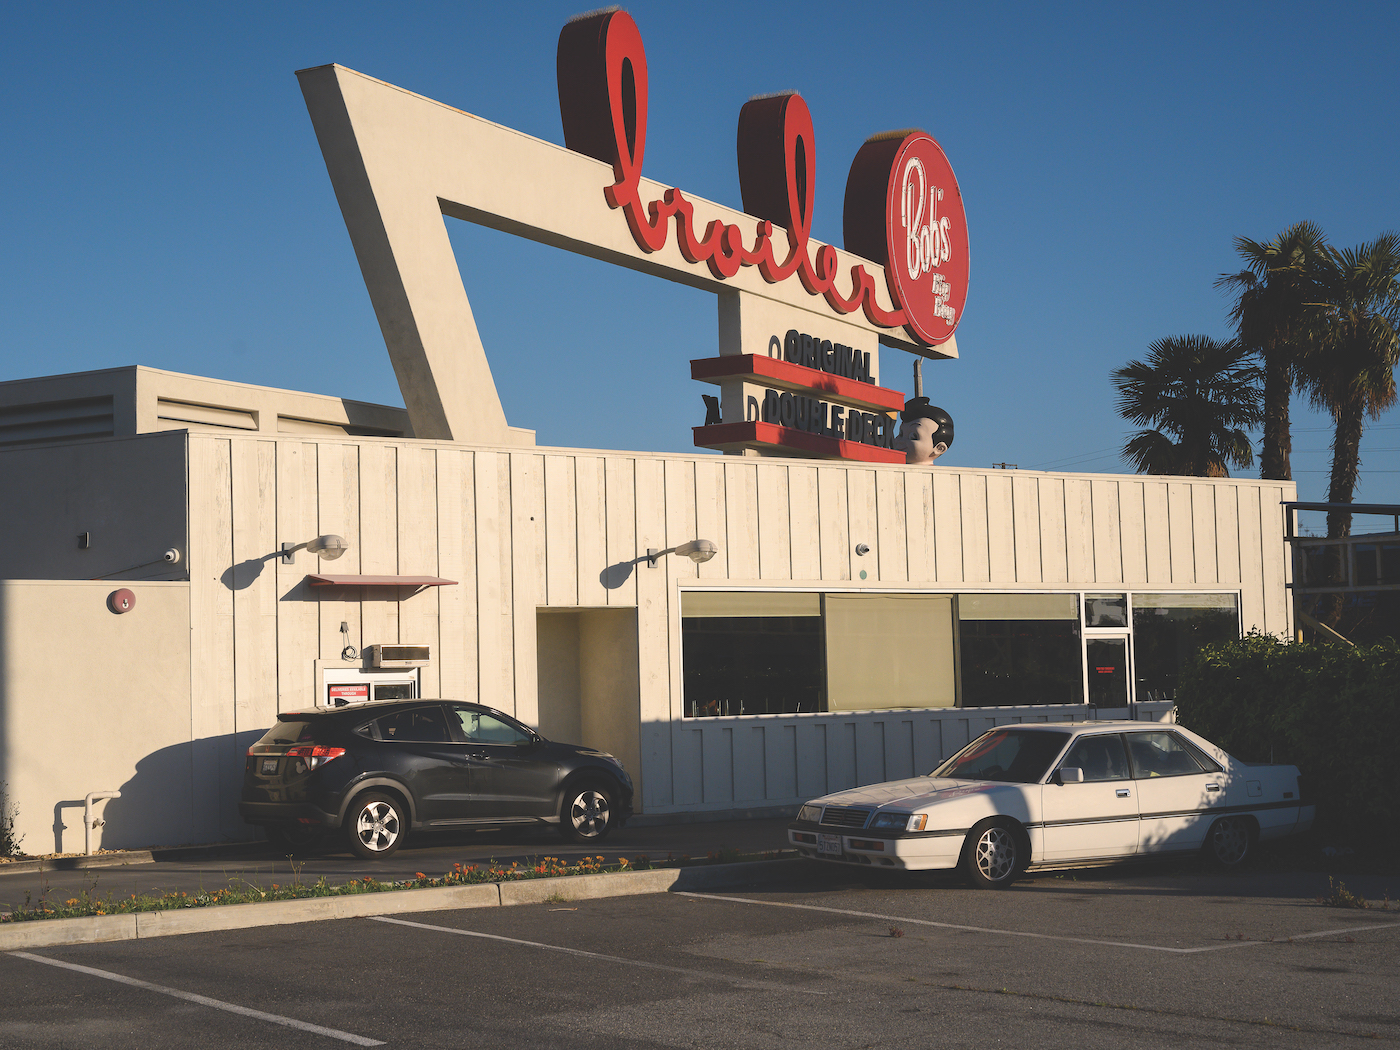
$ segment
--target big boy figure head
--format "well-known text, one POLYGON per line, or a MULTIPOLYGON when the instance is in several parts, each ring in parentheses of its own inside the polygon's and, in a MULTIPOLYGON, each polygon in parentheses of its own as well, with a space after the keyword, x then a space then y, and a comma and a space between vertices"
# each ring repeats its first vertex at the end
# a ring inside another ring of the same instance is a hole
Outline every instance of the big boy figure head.
POLYGON ((901 414, 902 424, 893 444, 895 448, 905 451, 907 465, 931 464, 953 444, 953 420, 942 408, 930 405, 928 397, 917 397, 907 402, 901 414))

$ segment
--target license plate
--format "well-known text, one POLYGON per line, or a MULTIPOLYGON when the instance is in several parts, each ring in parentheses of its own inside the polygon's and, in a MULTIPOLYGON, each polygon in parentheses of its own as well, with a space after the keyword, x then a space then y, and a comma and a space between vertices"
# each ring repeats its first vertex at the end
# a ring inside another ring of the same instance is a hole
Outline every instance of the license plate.
POLYGON ((842 856, 842 839, 841 835, 817 834, 818 853, 825 855, 842 856))
POLYGON ((277 771, 279 759, 275 758, 263 758, 261 761, 260 771, 261 775, 275 775, 277 771))

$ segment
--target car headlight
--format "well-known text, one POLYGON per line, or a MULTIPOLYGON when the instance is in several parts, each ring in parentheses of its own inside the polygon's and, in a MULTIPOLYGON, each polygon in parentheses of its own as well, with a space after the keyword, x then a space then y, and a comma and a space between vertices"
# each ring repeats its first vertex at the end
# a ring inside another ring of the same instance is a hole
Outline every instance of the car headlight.
POLYGON ((819 823, 822 813, 823 806, 807 804, 802 806, 796 818, 800 821, 819 823))
POLYGON ((869 828, 873 830, 877 829, 907 831, 923 831, 927 821, 927 814, 911 814, 899 812, 883 812, 877 813, 869 828))

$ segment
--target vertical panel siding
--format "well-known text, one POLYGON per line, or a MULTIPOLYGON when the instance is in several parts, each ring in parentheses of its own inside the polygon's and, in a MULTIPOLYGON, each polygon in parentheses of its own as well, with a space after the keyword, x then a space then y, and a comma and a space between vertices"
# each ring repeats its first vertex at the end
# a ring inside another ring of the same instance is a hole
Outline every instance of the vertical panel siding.
POLYGON ((236 835, 235 816, 225 810, 238 799, 241 781, 233 761, 234 741, 234 592, 224 580, 234 567, 232 485, 229 440, 208 439, 189 443, 190 494, 191 662, 192 813, 195 827, 236 835))
POLYGON ((1147 576, 1148 582, 1160 584, 1170 583, 1172 579, 1171 554, 1167 486, 1165 482, 1149 481, 1144 484, 1144 511, 1147 576))
POLYGON ((1087 479, 1069 478, 1064 481, 1067 568, 1069 583, 1082 584, 1094 579, 1094 564, 1092 493, 1091 484, 1087 479))
POLYGON ((964 567, 964 548, 962 538, 962 516, 959 474, 939 472, 932 474, 936 580, 940 583, 959 582, 970 578, 964 567))
POLYGON ((935 515, 933 505, 933 478, 927 473, 904 472, 902 476, 905 489, 907 564, 908 580, 915 583, 928 583, 937 580, 935 515))
POLYGON ((985 477, 989 573, 990 582, 998 584, 1009 584, 1016 582, 1016 555, 1014 529, 1013 490, 1011 477, 1003 472, 985 477))
MULTIPOLYGON (((226 579, 233 596, 234 695, 233 730, 236 735, 264 729, 275 721, 277 710, 278 599, 276 571, 269 571, 268 556, 280 548, 277 539, 276 443, 269 441, 231 443, 231 506, 252 508, 252 512, 232 515, 232 567, 226 579)), ((314 562, 315 557, 302 552, 298 560, 314 562)))
POLYGON ((820 579, 824 526, 819 511, 817 470, 814 466, 792 465, 787 469, 789 506, 791 569, 793 579, 811 581, 820 579))
POLYGON ((546 602, 551 605, 568 606, 577 604, 579 599, 578 572, 577 519, 575 498, 574 457, 548 455, 544 463, 545 478, 546 560, 546 602))
POLYGON ((667 733, 642 731, 647 722, 659 725, 670 720, 670 633, 668 569, 663 563, 676 560, 674 556, 662 557, 655 569, 648 566, 644 557, 647 548, 666 549, 668 531, 667 464, 653 460, 636 461, 635 531, 639 554, 637 573, 637 607, 639 703, 636 715, 639 753, 643 757, 642 770, 631 770, 643 805, 655 805, 670 794, 669 788, 659 797, 653 788, 653 781, 669 785, 671 768, 667 733))
POLYGON ((849 524, 847 556, 850 560, 849 579, 859 579, 862 571, 867 572, 866 582, 881 580, 877 510, 876 505, 875 472, 867 469, 845 470, 847 485, 847 517, 849 524), (863 556, 856 555, 855 548, 862 543, 870 548, 870 553, 863 556))
MULTIPOLYGON (((440 570, 437 510, 438 497, 437 490, 438 467, 436 450, 410 447, 400 449, 397 500, 398 539, 400 572, 409 575, 438 575, 440 570)), ((399 608, 398 641, 407 644, 430 644, 434 653, 441 653, 439 588, 426 588, 415 594, 395 595, 399 608)), ((440 663, 435 660, 419 670, 421 696, 442 696, 440 663)))
POLYGON ((959 474, 958 479, 961 522, 962 562, 965 581, 971 583, 990 581, 987 510, 988 505, 985 475, 971 474, 959 474))
POLYGON ((574 458, 574 468, 577 514, 577 584, 578 604, 586 606, 602 606, 607 604, 607 589, 601 574, 608 564, 606 538, 606 504, 602 460, 592 457, 581 457, 574 458))
POLYGON ((1118 482, 1112 481, 1094 480, 1091 484, 1091 503, 1093 524, 1094 578, 1097 583, 1119 583, 1123 580, 1122 550, 1118 482))
POLYGON ((1240 583, 1238 503, 1238 489, 1233 486, 1218 486, 1214 488, 1215 504, 1215 535, 1217 570, 1217 580, 1223 585, 1231 585, 1240 583))
POLYGON ((876 471, 875 476, 876 538, 875 549, 879 579, 888 582, 901 582, 910 580, 908 540, 909 518, 906 509, 905 486, 906 472, 876 471))
POLYGON ((440 449, 436 456, 438 498, 435 518, 438 540, 438 573, 446 578, 458 581, 458 585, 438 588, 439 622, 437 636, 439 644, 435 659, 441 696, 466 699, 475 697, 475 617, 471 620, 473 627, 470 637, 467 632, 467 596, 475 593, 474 582, 468 575, 467 558, 464 553, 463 500, 471 488, 463 474, 467 454, 455 449, 440 449), (472 668, 472 682, 468 687, 467 666, 472 668))
POLYGON ((476 558, 478 657, 477 695, 480 702, 504 709, 511 707, 511 696, 507 689, 509 667, 504 656, 511 637, 508 622, 503 619, 509 562, 502 560, 503 533, 508 531, 509 517, 503 521, 499 513, 500 497, 499 460, 505 457, 497 453, 479 452, 474 457, 474 495, 476 511, 476 558))
POLYGON ((1014 579, 1019 583, 1032 584, 1041 582, 1044 578, 1042 564, 1041 531, 1038 483, 1036 478, 1022 475, 1011 475, 1011 494, 1013 511, 1015 563, 1014 579))
POLYGON ((697 575, 704 579, 725 579, 733 575, 730 571, 731 546, 727 529, 727 508, 723 464, 712 461, 697 461, 694 466, 696 535, 686 539, 703 538, 712 539, 720 548, 716 556, 698 567, 697 575))
POLYGON ((1064 483, 1062 479, 1043 477, 1037 480, 1037 500, 1040 536, 1042 579, 1046 584, 1068 582, 1067 539, 1065 512, 1064 483))
POLYGON ((730 578, 752 580, 759 579, 759 539, 757 527, 757 509, 758 505, 756 464, 751 461, 745 462, 739 457, 725 457, 723 468, 723 485, 725 497, 725 528, 729 550, 728 571, 730 578))
POLYGON ((821 555, 820 578, 825 581, 851 580, 852 543, 849 528, 847 481, 845 470, 826 467, 817 467, 821 555))
MULTIPOLYGON (((1284 498, 1283 489, 1274 485, 1261 485, 1259 489, 1260 501, 1260 523, 1263 553, 1262 580, 1289 579, 1289 569, 1282 538, 1284 527, 1284 512, 1281 504, 1284 498)), ((1287 592, 1277 587, 1264 587, 1264 631, 1286 638, 1292 627, 1291 610, 1287 592)))
POLYGON ((1124 582, 1128 584, 1141 584, 1148 580, 1146 539, 1144 509, 1144 486, 1141 482, 1126 480, 1117 483, 1119 491, 1120 529, 1123 575, 1124 582))
POLYGON ((513 636, 511 689, 513 714, 529 723, 538 725, 536 630, 537 607, 545 603, 546 584, 544 463, 542 456, 523 453, 508 456, 509 494, 502 502, 502 512, 511 522, 512 545, 510 553, 512 598, 510 608, 510 629, 513 636))
MULTIPOLYGON (((283 565, 280 556, 268 563, 276 581, 276 592, 281 600, 275 604, 278 680, 275 700, 277 712, 308 707, 313 701, 314 667, 307 654, 320 655, 320 604, 305 580, 305 564, 283 565)), ((292 537, 306 538, 328 532, 344 536, 343 528, 321 528, 317 506, 319 449, 316 444, 287 441, 276 443, 276 532, 274 550, 292 537)), ((328 452, 338 453, 336 446, 327 446, 328 452)))
POLYGON ((1218 582, 1217 558, 1215 493, 1217 486, 1207 484, 1193 484, 1191 497, 1192 525, 1195 582, 1205 584, 1218 582))
POLYGON ((793 516, 790 503, 788 467, 783 465, 760 464, 755 468, 757 489, 756 530, 758 539, 759 575, 764 580, 792 579, 792 548, 794 543, 803 544, 808 542, 808 528, 815 523, 811 520, 799 523, 793 516))
MULTIPOLYGON (((398 545, 398 457, 401 450, 397 446, 364 444, 360 449, 360 509, 361 571, 366 574, 397 574, 399 570, 398 545)), ((361 603, 362 628, 367 644, 398 641, 398 603, 382 600, 368 600, 361 603)))
POLYGON ((1195 584, 1194 518, 1192 508, 1192 484, 1184 482, 1172 482, 1167 484, 1167 504, 1171 559, 1171 582, 1178 584, 1195 584))

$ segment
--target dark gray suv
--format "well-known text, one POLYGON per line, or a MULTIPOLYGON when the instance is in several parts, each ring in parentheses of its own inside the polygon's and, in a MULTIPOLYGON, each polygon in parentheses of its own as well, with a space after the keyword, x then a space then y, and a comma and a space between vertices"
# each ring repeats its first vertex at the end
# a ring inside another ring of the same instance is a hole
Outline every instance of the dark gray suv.
POLYGON ((632 814, 633 782, 618 760, 609 754, 586 747, 549 741, 513 718, 491 708, 458 701, 417 699, 389 701, 279 714, 277 724, 248 749, 240 813, 247 823, 262 826, 273 843, 290 848, 307 846, 328 831, 341 830, 350 849, 364 858, 386 857, 398 849, 411 828, 481 828, 554 824, 572 842, 598 842, 632 814))

